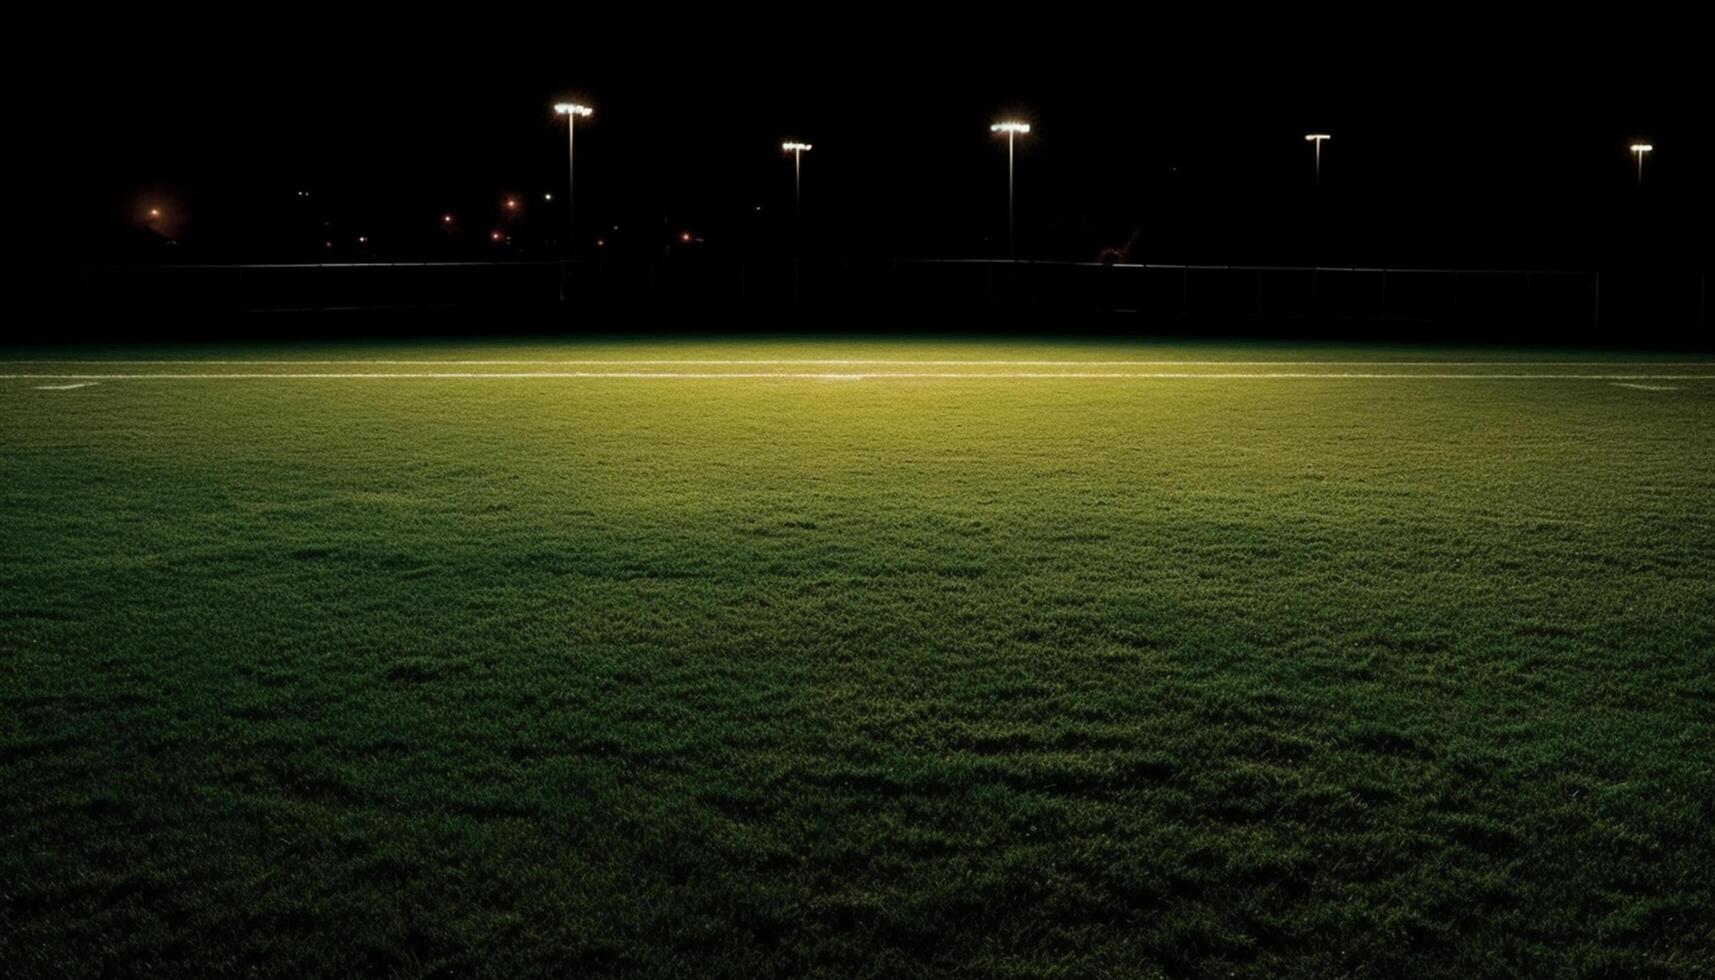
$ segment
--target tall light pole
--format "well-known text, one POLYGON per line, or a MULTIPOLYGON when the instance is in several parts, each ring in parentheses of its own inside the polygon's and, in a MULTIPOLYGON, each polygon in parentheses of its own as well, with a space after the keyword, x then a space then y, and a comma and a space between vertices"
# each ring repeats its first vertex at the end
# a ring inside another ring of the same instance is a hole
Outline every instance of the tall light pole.
POLYGON ((801 216, 801 154, 812 149, 811 144, 792 141, 782 142, 782 151, 793 154, 794 164, 795 204, 795 217, 801 216))
POLYGON ((794 303, 798 302, 801 270, 802 243, 801 226, 801 154, 812 149, 811 144, 794 141, 784 141, 781 150, 793 154, 794 168, 794 199, 795 203, 794 224, 795 251, 794 262, 794 303))
POLYGON ((1005 133, 1008 141, 1008 228, 1009 260, 1015 260, 1014 175, 1015 138, 1019 135, 1030 133, 1029 123, 1014 121, 1001 121, 990 125, 991 133, 1005 133))
POLYGON ((1320 163, 1322 143, 1332 138, 1328 133, 1311 133, 1304 137, 1314 145, 1314 195, 1312 201, 1313 220, 1312 225, 1315 235, 1312 242, 1311 259, 1312 263, 1311 306, 1313 314, 1318 311, 1319 285, 1319 272, 1315 267, 1320 259, 1320 214, 1323 203, 1319 192, 1320 184, 1320 163))
POLYGON ((1630 149, 1637 159, 1637 185, 1641 187, 1643 172, 1644 156, 1653 150, 1653 145, 1645 143, 1631 144, 1630 149))
POLYGON ((568 192, 567 196, 568 218, 568 244, 575 255, 576 250, 573 218, 574 212, 573 197, 574 179, 575 175, 573 157, 576 117, 590 117, 594 111, 590 107, 575 103, 556 103, 553 108, 556 113, 567 117, 568 137, 568 192))
POLYGON ((1305 139, 1312 142, 1314 146, 1315 170, 1315 186, 1319 188, 1320 184, 1320 162, 1322 143, 1332 138, 1329 134, 1314 133, 1306 135, 1305 139))

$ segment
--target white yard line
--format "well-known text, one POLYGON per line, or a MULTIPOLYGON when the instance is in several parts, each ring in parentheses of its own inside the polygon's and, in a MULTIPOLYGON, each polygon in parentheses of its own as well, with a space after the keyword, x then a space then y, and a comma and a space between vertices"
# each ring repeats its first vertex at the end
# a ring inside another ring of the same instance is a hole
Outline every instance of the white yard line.
POLYGON ((0 374, 0 380, 298 380, 473 379, 798 379, 802 380, 957 379, 1102 379, 1227 380, 1250 379, 1472 380, 1602 380, 1606 381, 1715 380, 1715 374, 1464 373, 1384 372, 1036 372, 1032 371, 986 372, 965 371, 953 372, 908 371, 886 372, 753 372, 583 371, 469 372, 255 372, 227 373, 56 373, 0 374))
POLYGON ((1652 385, 1618 382, 1614 382, 1613 386, 1638 390, 1655 391, 1675 391, 1680 389, 1676 386, 1652 385))
POLYGON ((1555 367, 1715 368, 1715 361, 1685 362, 1629 361, 1414 361, 1317 360, 1287 361, 1180 360, 890 359, 830 358, 784 359, 589 359, 332 359, 256 359, 234 360, 210 359, 136 360, 114 359, 0 359, 0 365, 101 365, 342 366, 346 365, 427 366, 520 366, 524 365, 597 366, 753 366, 818 365, 822 366, 1023 367, 1476 367, 1512 368, 1555 367))
POLYGON ((76 383, 57 385, 43 385, 35 386, 37 390, 49 390, 58 391, 78 389, 87 387, 96 386, 100 382, 89 381, 76 383))

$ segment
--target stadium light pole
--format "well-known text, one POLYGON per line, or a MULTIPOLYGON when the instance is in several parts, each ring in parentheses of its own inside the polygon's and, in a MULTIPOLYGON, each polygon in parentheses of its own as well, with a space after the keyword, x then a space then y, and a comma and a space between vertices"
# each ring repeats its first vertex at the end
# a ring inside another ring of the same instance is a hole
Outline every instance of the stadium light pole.
POLYGON ((1320 184, 1320 162, 1322 143, 1332 138, 1329 134, 1314 133, 1306 135, 1305 139, 1312 142, 1314 146, 1315 172, 1315 186, 1319 188, 1320 184))
POLYGON ((568 217, 568 246, 576 253, 573 218, 574 214, 573 192, 575 175, 574 166, 574 154, 575 120, 579 117, 589 117, 594 113, 592 108, 580 104, 567 102, 554 104, 554 111, 558 114, 566 116, 568 131, 568 193, 567 197, 568 217))
POLYGON ((1641 187, 1645 154, 1653 151, 1653 145, 1645 143, 1631 144, 1630 149, 1637 159, 1637 185, 1641 187))
POLYGON ((1030 133, 1029 123, 1014 121, 999 121, 990 126, 991 133, 1005 133, 1008 141, 1008 227, 1009 261, 1015 261, 1014 178, 1015 139, 1018 135, 1030 133))
POLYGON ((1312 202, 1314 235, 1311 256, 1312 262, 1311 305, 1313 313, 1317 309, 1319 294, 1319 272, 1315 267, 1319 259, 1320 247, 1320 225, 1319 221, 1322 202, 1319 191, 1320 185, 1320 162, 1322 143, 1332 138, 1330 134, 1322 133, 1312 133, 1305 136, 1305 140, 1312 142, 1314 149, 1314 191, 1312 202))
POLYGON ((811 144, 789 140, 782 143, 782 151, 792 153, 794 165, 794 200, 795 204, 794 219, 795 254, 794 259, 794 303, 798 303, 800 288, 802 245, 801 222, 801 154, 812 149, 811 144))
POLYGON ((795 210, 795 217, 801 216, 801 154, 812 149, 812 144, 792 141, 782 142, 782 151, 793 154, 794 164, 795 210))

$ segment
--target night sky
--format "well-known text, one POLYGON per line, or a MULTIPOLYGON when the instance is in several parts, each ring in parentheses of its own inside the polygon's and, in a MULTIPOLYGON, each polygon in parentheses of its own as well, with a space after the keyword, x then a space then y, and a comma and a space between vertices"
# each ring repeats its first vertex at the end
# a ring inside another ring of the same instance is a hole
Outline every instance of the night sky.
POLYGON ((690 230, 710 249, 778 250, 790 237, 791 165, 778 146, 787 136, 813 142, 804 172, 805 234, 822 255, 993 255, 1004 250, 1006 153, 987 125, 1003 115, 1028 119, 1036 130, 1018 146, 1020 254, 1086 260, 1138 230, 1138 261, 1581 267, 1635 258, 1706 265, 1712 122, 1689 29, 1506 23, 1437 8, 1433 18, 1195 19, 1058 7, 1043 11, 1045 26, 927 22, 865 8, 850 22, 806 11, 803 21, 542 20, 478 8, 444 24, 354 22, 320 11, 273 19, 112 23, 94 34, 65 28, 52 36, 62 68, 26 113, 42 150, 47 262, 79 263, 134 255, 148 206, 165 208, 179 255, 219 261, 313 257, 331 239, 335 256, 482 254, 489 230, 506 229, 509 255, 545 254, 563 247, 564 125, 549 105, 575 95, 597 108, 578 133, 578 222, 582 233, 643 254, 690 230), (1321 194, 1313 194, 1309 131, 1329 131, 1321 194), (1641 138, 1657 145, 1639 194, 1626 145, 1641 138), (523 216, 502 221, 501 200, 518 195, 523 216), (456 236, 439 225, 443 213, 457 215, 456 236))

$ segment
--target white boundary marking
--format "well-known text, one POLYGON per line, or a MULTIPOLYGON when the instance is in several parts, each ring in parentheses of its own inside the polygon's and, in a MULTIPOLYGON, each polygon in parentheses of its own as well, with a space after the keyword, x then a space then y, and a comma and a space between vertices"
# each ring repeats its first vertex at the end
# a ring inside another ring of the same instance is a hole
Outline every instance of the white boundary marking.
POLYGON ((345 365, 430 366, 509 366, 536 365, 587 366, 717 366, 850 365, 949 367, 960 366, 1015 367, 1309 367, 1554 367, 1715 368, 1715 361, 1384 361, 1354 360, 1201 360, 865 359, 861 358, 753 359, 365 359, 162 359, 0 359, 0 365, 102 365, 341 366, 345 365))
POLYGON ((684 379, 703 380, 732 379, 867 380, 876 379, 1100 379, 1225 380, 1248 379, 1473 380, 1590 380, 1623 381, 1671 380, 1715 380, 1715 374, 1658 374, 1636 373, 1612 374, 1540 373, 1296 372, 939 372, 917 371, 879 372, 793 372, 542 371, 536 372, 256 372, 234 373, 60 373, 0 374, 0 380, 268 380, 493 379, 684 379))
POLYGON ((96 386, 99 382, 90 381, 59 385, 42 385, 36 386, 36 390, 45 390, 58 391, 78 389, 87 387, 96 386))

